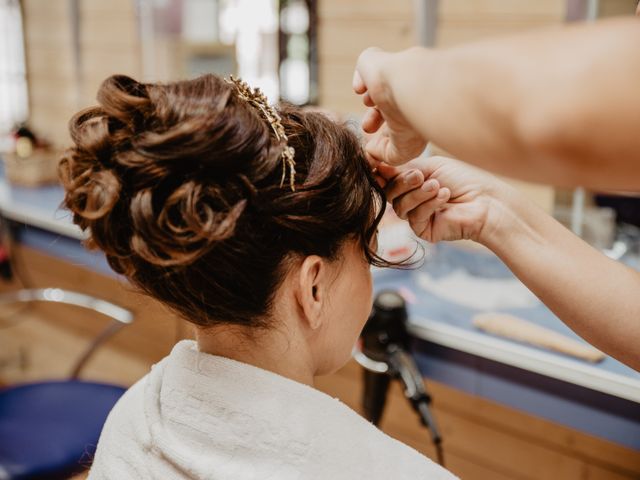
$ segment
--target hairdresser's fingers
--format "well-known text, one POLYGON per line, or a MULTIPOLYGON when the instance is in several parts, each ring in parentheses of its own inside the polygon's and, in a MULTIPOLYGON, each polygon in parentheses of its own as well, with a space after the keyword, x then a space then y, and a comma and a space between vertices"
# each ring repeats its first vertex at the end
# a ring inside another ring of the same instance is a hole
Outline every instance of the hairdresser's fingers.
POLYGON ((353 89, 358 94, 363 94, 371 87, 370 83, 378 81, 381 58, 383 51, 377 47, 370 47, 361 52, 356 63, 353 79, 353 89))
POLYGON ((386 139, 382 128, 374 134, 367 138, 364 147, 365 152, 367 156, 373 159, 377 162, 384 162, 384 143, 389 141, 387 137, 386 139))
POLYGON ((372 134, 379 130, 379 128, 384 124, 384 119, 379 111, 375 108, 370 108, 366 112, 362 122, 362 129, 367 133, 372 134))
POLYGON ((404 195, 408 195, 410 192, 420 190, 424 183, 424 177, 420 171, 415 169, 403 171, 386 184, 385 192, 388 202, 392 203, 396 210, 396 204, 404 195))
POLYGON ((384 177, 378 174, 378 172, 374 172, 374 178, 377 184, 383 189, 385 188, 388 182, 384 177))
POLYGON ((389 181, 393 179, 403 172, 412 169, 407 165, 403 165, 398 167, 392 166, 382 162, 376 162, 375 166, 377 170, 378 175, 382 176, 385 180, 389 181))
POLYGON ((381 163, 379 160, 372 156, 365 150, 364 153, 366 159, 368 163, 372 169, 377 169, 381 163))
POLYGON ((434 210, 430 217, 425 220, 413 220, 411 214, 408 218, 408 220, 410 227, 417 237, 429 242, 433 242, 432 234, 433 230, 433 226, 435 219, 437 209, 434 210))
POLYGON ((398 175, 399 171, 396 171, 396 169, 376 160, 365 152, 365 156, 371 168, 372 173, 378 185, 384 190, 391 179, 398 175))
POLYGON ((363 94, 362 99, 364 105, 368 107, 375 107, 376 104, 374 100, 373 100, 369 91, 368 91, 363 94))
POLYGON ((389 161, 389 152, 392 151, 393 147, 390 143, 390 139, 385 124, 382 128, 368 138, 365 145, 365 150, 367 153, 378 161, 384 162, 391 164, 389 161))
POLYGON ((390 130, 389 123, 386 118, 382 125, 376 132, 367 138, 365 146, 365 151, 374 158, 379 161, 383 161, 387 164, 397 166, 402 165, 419 156, 425 148, 426 144, 422 138, 414 135, 409 131, 399 134, 390 130))
POLYGON ((425 238, 423 235, 427 227, 430 227, 433 220, 434 215, 445 207, 450 198, 451 193, 448 188, 441 188, 433 198, 425 202, 423 202, 417 207, 413 209, 408 213, 407 218, 412 229, 418 236, 427 240, 431 241, 431 238, 425 238))
POLYGON ((442 210, 436 210, 427 221, 423 222, 418 222, 411 224, 411 228, 418 237, 431 243, 435 243, 441 239, 435 237, 436 225, 440 221, 439 218, 441 215, 442 210))
POLYGON ((437 197, 439 193, 439 185, 437 181, 432 179, 425 182, 418 188, 412 190, 407 193, 396 198, 393 202, 393 208, 398 216, 403 219, 407 219, 410 212, 421 205, 437 197))
MULTIPOLYGON (((389 202, 394 202, 400 197, 414 190, 418 190, 424 186, 425 180, 424 176, 420 170, 415 168, 407 169, 403 171, 399 168, 393 167, 398 173, 388 184, 385 193, 389 202)), ((430 190, 432 186, 436 189, 439 185, 437 180, 428 180, 429 186, 427 186, 425 191, 430 190)), ((380 174, 384 175, 384 169, 381 169, 380 174)), ((417 206, 419 202, 413 206, 417 206)))
POLYGON ((363 79, 358 70, 356 69, 354 72, 352 83, 353 89, 357 94, 361 94, 365 93, 367 89, 363 79))

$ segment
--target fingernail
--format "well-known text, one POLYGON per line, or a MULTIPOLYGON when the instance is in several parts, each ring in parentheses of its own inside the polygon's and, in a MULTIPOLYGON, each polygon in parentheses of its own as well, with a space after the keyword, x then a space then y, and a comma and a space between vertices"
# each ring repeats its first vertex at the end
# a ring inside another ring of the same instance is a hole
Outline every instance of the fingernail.
POLYGON ((437 181, 432 179, 424 183, 424 184, 422 187, 424 191, 429 191, 433 190, 438 186, 438 182, 437 181))
POLYGON ((414 170, 405 177, 405 183, 408 184, 415 184, 419 182, 420 180, 420 176, 419 172, 414 170))
POLYGON ((438 192, 437 198, 441 199, 445 198, 448 194, 446 190, 442 189, 438 192))

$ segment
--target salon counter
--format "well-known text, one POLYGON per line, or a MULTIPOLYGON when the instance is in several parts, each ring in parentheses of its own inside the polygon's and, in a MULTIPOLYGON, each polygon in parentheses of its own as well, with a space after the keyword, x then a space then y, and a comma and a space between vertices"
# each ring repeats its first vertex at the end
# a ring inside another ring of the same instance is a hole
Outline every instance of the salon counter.
POLYGON ((103 254, 86 250, 81 244, 85 237, 82 231, 73 223, 71 214, 60 207, 64 197, 64 192, 61 186, 56 184, 33 188, 16 186, 9 183, 6 179, 0 161, 0 217, 11 222, 12 230, 22 244, 28 246, 77 265, 81 265, 104 274, 115 276, 114 272, 109 267, 103 254))
MULTIPOLYGON (((422 269, 411 271, 377 270, 374 274, 375 289, 393 288, 401 291, 408 300, 412 332, 415 337, 415 352, 420 369, 426 377, 470 393, 640 451, 640 374, 608 357, 598 364, 591 364, 480 332, 472 326, 473 309, 444 300, 420 287, 420 275, 426 273, 436 278, 453 268, 479 269, 495 278, 511 275, 497 259, 483 252, 474 252, 447 245, 439 245, 428 249, 426 261, 422 269)), ((80 244, 84 234, 72 223, 69 213, 59 208, 64 194, 60 186, 23 188, 10 185, 0 176, 0 214, 10 222, 21 243, 62 260, 108 275, 115 276, 100 253, 87 251, 80 244)), ((542 305, 538 304, 532 308, 508 311, 577 339, 575 334, 542 305)))
MULTIPOLYGON (((452 279, 461 277, 460 272, 464 272, 471 278, 482 278, 489 282, 503 282, 503 293, 511 307, 499 308, 500 312, 515 315, 579 341, 584 342, 537 299, 525 306, 516 306, 509 296, 522 294, 510 287, 522 285, 498 258, 488 251, 466 248, 443 243, 427 247, 423 266, 416 270, 377 270, 374 276, 375 291, 389 288, 398 289, 407 301, 410 321, 410 330, 415 338, 414 349, 421 371, 427 377, 470 393, 569 427, 640 450, 640 373, 607 356, 600 363, 591 363, 482 332, 473 326, 472 317, 483 310, 474 307, 473 301, 464 303, 453 301, 444 289, 439 295, 428 287, 444 279, 447 288, 460 288, 465 295, 464 288, 469 288, 468 282, 457 287, 452 279)), ((475 303, 486 304, 492 302, 482 298, 475 303)))
POLYGON ((38 228, 48 232, 61 235, 81 241, 84 237, 82 232, 72 221, 71 215, 66 211, 59 208, 64 196, 63 188, 58 185, 49 185, 36 188, 19 187, 10 184, 4 176, 4 172, 0 168, 0 212, 4 218, 24 225, 38 228))

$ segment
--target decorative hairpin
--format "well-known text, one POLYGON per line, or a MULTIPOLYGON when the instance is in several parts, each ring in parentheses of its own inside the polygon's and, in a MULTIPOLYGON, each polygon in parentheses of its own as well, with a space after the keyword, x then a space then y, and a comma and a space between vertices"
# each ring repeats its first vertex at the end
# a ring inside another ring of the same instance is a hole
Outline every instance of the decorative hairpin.
POLYGON ((284 185, 286 174, 286 168, 289 167, 290 175, 290 187, 292 191, 296 191, 294 182, 295 176, 295 152, 294 148, 288 145, 288 138, 283 127, 280 116, 274 107, 269 104, 265 95, 261 92, 259 88, 252 88, 245 82, 231 75, 228 79, 224 78, 226 82, 235 86, 238 96, 260 111, 262 115, 269 123, 274 133, 277 140, 283 145, 282 158, 282 174, 280 188, 284 185))

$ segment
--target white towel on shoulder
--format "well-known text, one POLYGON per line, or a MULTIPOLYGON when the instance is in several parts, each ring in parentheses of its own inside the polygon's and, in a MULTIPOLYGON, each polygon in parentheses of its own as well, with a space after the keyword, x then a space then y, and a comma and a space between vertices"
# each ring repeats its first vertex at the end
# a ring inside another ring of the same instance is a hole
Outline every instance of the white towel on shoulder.
POLYGON ((451 480, 454 476, 416 451, 384 434, 345 405, 317 390, 270 372, 225 358, 199 352, 194 341, 182 341, 175 346, 173 351, 122 397, 109 416, 101 436, 89 478, 121 480, 130 479, 173 479, 268 480, 319 479, 414 480, 418 479, 451 480))

